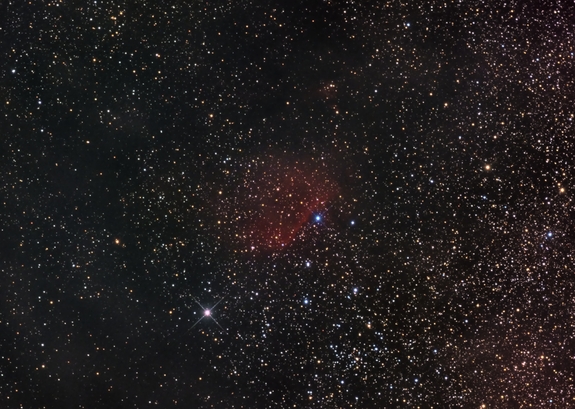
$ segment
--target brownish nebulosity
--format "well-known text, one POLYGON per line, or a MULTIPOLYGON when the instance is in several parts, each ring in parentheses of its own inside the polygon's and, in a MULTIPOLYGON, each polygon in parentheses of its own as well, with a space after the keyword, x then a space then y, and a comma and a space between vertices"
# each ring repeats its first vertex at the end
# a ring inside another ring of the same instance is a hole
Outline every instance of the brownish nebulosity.
POLYGON ((216 183, 212 198, 212 207, 215 211, 218 239, 225 245, 242 252, 261 252, 282 250, 292 243, 304 225, 312 220, 312 214, 324 212, 340 190, 336 177, 335 166, 322 158, 290 153, 257 155, 241 164, 240 170, 216 183))

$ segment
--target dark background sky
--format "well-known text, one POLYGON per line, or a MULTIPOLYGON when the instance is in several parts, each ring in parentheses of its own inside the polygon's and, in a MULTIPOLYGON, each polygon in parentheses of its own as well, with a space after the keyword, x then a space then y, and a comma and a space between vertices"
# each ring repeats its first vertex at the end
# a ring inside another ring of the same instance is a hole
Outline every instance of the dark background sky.
POLYGON ((291 408, 562 408, 575 406, 575 299, 573 209, 575 9, 572 2, 468 1, 409 2, 307 1, 57 1, 3 1, 0 7, 0 295, 0 406, 8 408, 291 408))

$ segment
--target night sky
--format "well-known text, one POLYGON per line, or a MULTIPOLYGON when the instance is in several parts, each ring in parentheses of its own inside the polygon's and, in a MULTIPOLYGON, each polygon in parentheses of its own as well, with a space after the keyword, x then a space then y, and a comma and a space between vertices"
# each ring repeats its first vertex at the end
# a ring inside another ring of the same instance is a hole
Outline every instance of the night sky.
POLYGON ((571 1, 396 1, 258 0, 201 1, 3 0, 0 5, 0 402, 1 408, 575 408, 575 4, 571 1))

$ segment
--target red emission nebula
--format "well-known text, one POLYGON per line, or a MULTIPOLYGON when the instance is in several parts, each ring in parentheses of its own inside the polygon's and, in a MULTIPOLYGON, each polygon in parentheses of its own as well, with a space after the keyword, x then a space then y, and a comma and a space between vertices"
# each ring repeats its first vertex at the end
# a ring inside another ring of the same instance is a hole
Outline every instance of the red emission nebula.
POLYGON ((226 194, 224 189, 218 192, 218 214, 219 238, 229 242, 233 247, 240 246, 243 251, 261 251, 282 249, 292 243, 304 226, 311 222, 313 214, 325 212, 329 206, 329 202, 339 194, 338 184, 334 181, 334 173, 325 162, 302 158, 296 159, 284 155, 280 157, 270 156, 253 159, 242 166, 231 194, 226 194))

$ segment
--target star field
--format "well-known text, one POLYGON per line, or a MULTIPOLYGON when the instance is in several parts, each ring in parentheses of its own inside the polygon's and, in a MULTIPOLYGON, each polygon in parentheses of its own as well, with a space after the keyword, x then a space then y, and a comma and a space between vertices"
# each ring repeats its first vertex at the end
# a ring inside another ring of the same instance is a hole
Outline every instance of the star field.
POLYGON ((7 408, 575 408, 575 208, 573 203, 575 138, 575 5, 567 1, 518 2, 466 1, 177 1, 145 2, 44 0, 35 2, 6 1, 0 14, 0 130, 0 267, 0 406, 7 408))

